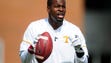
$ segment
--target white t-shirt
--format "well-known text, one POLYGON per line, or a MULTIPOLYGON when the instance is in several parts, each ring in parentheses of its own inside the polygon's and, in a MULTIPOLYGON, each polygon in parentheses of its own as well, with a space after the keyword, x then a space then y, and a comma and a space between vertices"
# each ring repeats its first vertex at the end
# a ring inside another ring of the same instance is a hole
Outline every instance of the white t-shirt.
POLYGON ((29 46, 31 45, 25 41, 27 41, 32 43, 33 44, 34 44, 34 40, 36 39, 38 35, 42 34, 44 32, 49 32, 51 36, 53 43, 53 49, 51 55, 42 63, 87 63, 87 59, 88 53, 84 37, 83 36, 83 35, 78 27, 65 20, 63 21, 63 25, 58 28, 59 29, 54 30, 50 24, 48 23, 48 19, 46 18, 47 19, 43 19, 36 21, 35 21, 29 24, 29 25, 24 34, 23 40, 20 46, 20 55, 22 62, 23 63, 38 63, 36 59, 35 60, 35 56, 29 53, 28 54, 28 50, 27 52, 29 46), (74 46, 78 44, 82 44, 81 45, 85 53, 85 55, 81 58, 77 58, 75 51, 74 46))

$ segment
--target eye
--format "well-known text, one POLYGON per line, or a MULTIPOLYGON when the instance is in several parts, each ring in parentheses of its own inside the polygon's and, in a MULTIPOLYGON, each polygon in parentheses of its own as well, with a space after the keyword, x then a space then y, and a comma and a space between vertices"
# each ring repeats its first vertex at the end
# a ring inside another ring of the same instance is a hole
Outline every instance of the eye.
POLYGON ((60 5, 56 5, 53 7, 58 8, 60 7, 60 5))
POLYGON ((66 8, 67 7, 63 5, 62 8, 66 8))

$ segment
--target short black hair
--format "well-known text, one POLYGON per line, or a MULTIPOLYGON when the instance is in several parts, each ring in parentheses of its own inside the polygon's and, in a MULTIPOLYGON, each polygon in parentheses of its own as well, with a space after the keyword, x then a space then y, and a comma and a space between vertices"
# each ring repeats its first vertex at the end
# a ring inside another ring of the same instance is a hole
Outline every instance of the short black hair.
POLYGON ((47 0, 47 6, 51 6, 52 5, 52 1, 54 0, 47 0))

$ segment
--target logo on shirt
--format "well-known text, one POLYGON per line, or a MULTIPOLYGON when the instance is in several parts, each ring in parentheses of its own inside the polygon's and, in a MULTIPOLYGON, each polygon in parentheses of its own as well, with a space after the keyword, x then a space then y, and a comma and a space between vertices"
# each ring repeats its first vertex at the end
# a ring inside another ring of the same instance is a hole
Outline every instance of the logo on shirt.
POLYGON ((63 36, 63 37, 65 41, 65 43, 68 43, 69 41, 69 36, 63 36))

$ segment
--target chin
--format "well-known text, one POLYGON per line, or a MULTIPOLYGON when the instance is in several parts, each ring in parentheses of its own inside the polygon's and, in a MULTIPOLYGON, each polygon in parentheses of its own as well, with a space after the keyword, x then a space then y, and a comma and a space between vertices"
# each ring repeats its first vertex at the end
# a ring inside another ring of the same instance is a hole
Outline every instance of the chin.
POLYGON ((60 23, 62 23, 64 21, 62 20, 56 20, 60 23))
POLYGON ((58 22, 63 22, 63 19, 57 19, 58 22))

